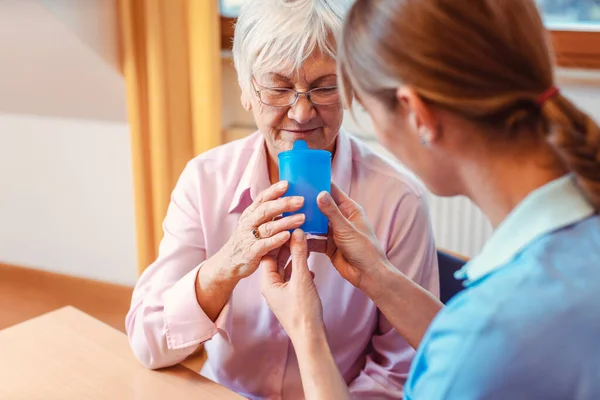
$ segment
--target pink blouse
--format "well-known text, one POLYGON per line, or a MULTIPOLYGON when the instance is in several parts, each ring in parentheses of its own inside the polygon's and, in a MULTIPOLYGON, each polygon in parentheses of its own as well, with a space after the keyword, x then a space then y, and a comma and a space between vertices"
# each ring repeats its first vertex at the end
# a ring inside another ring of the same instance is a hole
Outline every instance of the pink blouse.
MULTIPOLYGON (((164 233, 157 260, 144 271, 136 286, 126 321, 126 327, 133 352, 142 363, 152 369, 178 364, 190 355, 203 342, 209 359, 199 373, 251 399, 303 399, 303 392, 297 359, 289 338, 268 307, 260 292, 260 271, 240 281, 215 323, 207 317, 196 300, 195 280, 203 261, 215 254, 232 234, 243 211, 259 193, 270 186, 264 138, 258 132, 246 138, 218 147, 191 160, 183 172, 172 194, 171 202, 163 225, 164 233)), ((363 207, 391 262, 409 277, 437 296, 439 292, 437 260, 427 207, 421 186, 346 133, 340 131, 332 167, 333 181, 363 207)), ((354 397, 369 399, 400 399, 414 351, 393 328, 369 298, 342 278, 323 254, 311 254, 309 262, 323 305, 324 318, 333 355, 354 397)))

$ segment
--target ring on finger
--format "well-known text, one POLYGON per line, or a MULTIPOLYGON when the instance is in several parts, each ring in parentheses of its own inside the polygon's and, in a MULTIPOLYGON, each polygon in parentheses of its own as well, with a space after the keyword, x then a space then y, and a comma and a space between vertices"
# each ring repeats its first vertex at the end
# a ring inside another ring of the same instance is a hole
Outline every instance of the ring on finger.
POLYGON ((258 228, 254 228, 252 231, 253 236, 258 240, 262 239, 261 238, 260 232, 259 232, 258 228))

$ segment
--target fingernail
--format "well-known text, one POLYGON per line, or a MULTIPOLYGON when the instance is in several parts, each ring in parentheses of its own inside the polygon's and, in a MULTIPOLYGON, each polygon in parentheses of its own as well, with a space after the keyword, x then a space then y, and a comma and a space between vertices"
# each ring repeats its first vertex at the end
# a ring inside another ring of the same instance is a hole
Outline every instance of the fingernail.
POLYGON ((297 214, 293 216, 293 221, 296 222, 303 222, 305 219, 305 214, 297 214))
POLYGON ((298 241, 302 241, 304 238, 304 232, 300 229, 296 229, 295 231, 294 229, 293 236, 294 240, 298 241))
POLYGON ((304 198, 302 197, 294 197, 292 201, 292 204, 295 206, 299 206, 303 204, 304 202, 304 198))
POLYGON ((287 187, 288 182, 284 180, 278 182, 276 187, 279 189, 283 189, 283 188, 287 187))
POLYGON ((325 192, 321 192, 321 193, 319 196, 320 200, 322 204, 327 205, 330 203, 330 197, 329 193, 325 192))

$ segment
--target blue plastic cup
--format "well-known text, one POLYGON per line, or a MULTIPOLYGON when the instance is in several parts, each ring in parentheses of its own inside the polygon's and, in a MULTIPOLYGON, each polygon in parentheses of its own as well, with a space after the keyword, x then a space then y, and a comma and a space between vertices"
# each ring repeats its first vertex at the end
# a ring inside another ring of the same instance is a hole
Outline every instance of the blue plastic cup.
POLYGON ((304 140, 296 140, 291 150, 282 152, 278 155, 279 163, 279 179, 288 181, 289 187, 284 197, 293 196, 300 196, 305 198, 303 207, 296 213, 284 213, 284 217, 302 212, 307 218, 301 228, 305 233, 316 235, 326 235, 328 230, 328 219, 320 210, 317 204, 317 197, 320 192, 325 191, 330 192, 331 180, 331 162, 332 156, 329 151, 310 149, 304 140))

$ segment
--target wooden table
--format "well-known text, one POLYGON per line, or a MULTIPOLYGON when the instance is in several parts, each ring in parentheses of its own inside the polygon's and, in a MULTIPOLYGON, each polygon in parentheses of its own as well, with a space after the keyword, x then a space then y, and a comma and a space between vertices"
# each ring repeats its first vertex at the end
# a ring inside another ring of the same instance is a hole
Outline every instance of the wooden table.
POLYGON ((127 338, 124 334, 72 307, 65 307, 0 331, 0 399, 48 400, 53 399, 188 399, 243 399, 239 395, 203 377, 181 365, 159 371, 152 371, 145 368, 135 359, 130 349, 127 338))

